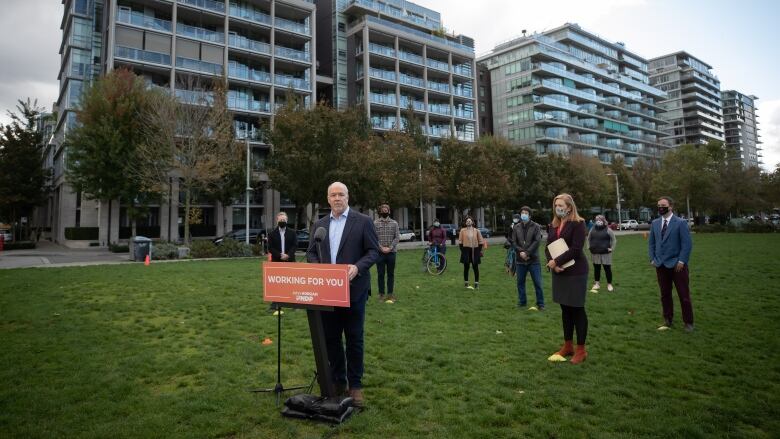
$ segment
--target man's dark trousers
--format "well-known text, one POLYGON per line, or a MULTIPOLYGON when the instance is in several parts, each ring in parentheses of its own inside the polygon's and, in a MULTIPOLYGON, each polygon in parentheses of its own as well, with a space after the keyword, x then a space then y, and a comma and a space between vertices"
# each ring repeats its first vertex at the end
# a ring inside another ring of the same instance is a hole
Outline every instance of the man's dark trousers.
POLYGON ((688 267, 686 264, 680 272, 675 272, 675 268, 668 268, 664 266, 656 267, 657 277, 660 290, 663 316, 666 322, 673 322, 673 303, 672 290, 673 284, 677 291, 681 305, 683 322, 687 324, 693 324, 694 321, 692 304, 689 287, 689 276, 688 267))
POLYGON ((350 308, 335 307, 333 312, 323 312, 322 316, 329 361, 333 378, 336 384, 349 384, 349 389, 358 389, 362 388, 361 378, 364 372, 363 353, 364 346, 363 341, 363 329, 367 294, 363 294, 359 300, 350 303, 350 308), (346 358, 341 339, 342 330, 346 340, 346 358))
POLYGON ((385 295, 385 271, 387 271, 387 294, 392 295, 394 291, 394 272, 396 260, 396 252, 383 253, 379 252, 379 258, 376 263, 378 276, 379 292, 380 295, 385 295))

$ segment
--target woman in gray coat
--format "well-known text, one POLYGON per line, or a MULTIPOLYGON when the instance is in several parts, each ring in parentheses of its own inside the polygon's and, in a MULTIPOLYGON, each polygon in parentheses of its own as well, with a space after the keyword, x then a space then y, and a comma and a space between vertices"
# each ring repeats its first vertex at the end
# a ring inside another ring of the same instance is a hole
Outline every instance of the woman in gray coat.
POLYGON ((606 275, 607 285, 607 290, 611 292, 615 289, 612 284, 612 272, 611 268, 612 262, 612 256, 616 243, 616 238, 614 233, 607 225, 606 218, 602 215, 597 215, 595 225, 588 234, 587 238, 589 249, 591 253, 594 270, 594 283, 591 292, 597 292, 600 288, 600 275, 602 264, 606 275))

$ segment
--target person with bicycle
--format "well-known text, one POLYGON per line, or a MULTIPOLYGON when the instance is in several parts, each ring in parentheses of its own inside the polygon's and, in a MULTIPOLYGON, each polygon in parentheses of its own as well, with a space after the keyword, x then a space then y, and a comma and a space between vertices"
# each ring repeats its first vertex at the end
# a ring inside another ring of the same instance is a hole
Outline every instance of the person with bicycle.
POLYGON ((520 222, 513 227, 510 241, 515 252, 518 299, 518 307, 523 308, 527 305, 526 286, 526 277, 529 272, 534 285, 536 298, 536 306, 528 309, 543 311, 545 306, 541 275, 541 267, 538 252, 542 237, 540 225, 530 219, 531 209, 527 206, 522 206, 520 212, 520 222))
POLYGON ((460 230, 459 235, 459 244, 461 251, 461 256, 460 261, 464 266, 464 283, 466 288, 471 289, 479 289, 479 266, 486 243, 480 232, 474 225, 474 219, 470 216, 466 216, 465 223, 465 227, 460 230), (469 286, 468 278, 470 264, 473 268, 474 274, 474 287, 469 286))
POLYGON ((429 231, 428 236, 429 246, 436 246, 438 253, 446 254, 446 248, 447 234, 446 230, 441 227, 441 223, 438 219, 434 219, 433 225, 429 231))

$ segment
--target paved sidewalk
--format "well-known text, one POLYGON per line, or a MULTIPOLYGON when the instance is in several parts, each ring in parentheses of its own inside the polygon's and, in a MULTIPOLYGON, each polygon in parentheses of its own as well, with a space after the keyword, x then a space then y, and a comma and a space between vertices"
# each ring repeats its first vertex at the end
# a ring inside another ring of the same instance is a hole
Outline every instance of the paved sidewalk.
POLYGON ((5 251, 0 252, 0 269, 36 267, 50 267, 73 266, 130 263, 129 253, 112 253, 106 248, 72 249, 47 241, 39 241, 36 249, 32 249, 5 251))

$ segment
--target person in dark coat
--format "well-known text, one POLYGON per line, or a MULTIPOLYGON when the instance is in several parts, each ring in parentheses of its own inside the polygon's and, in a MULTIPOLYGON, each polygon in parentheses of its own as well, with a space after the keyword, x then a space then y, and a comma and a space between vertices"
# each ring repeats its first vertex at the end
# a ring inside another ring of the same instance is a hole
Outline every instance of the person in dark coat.
POLYGON ((564 357, 574 354, 571 360, 572 365, 582 363, 588 357, 585 347, 588 325, 585 305, 589 268, 588 262, 583 251, 586 237, 586 221, 578 214, 576 205, 571 195, 563 193, 555 197, 553 201, 554 218, 548 228, 548 245, 562 238, 567 244, 568 250, 556 258, 552 258, 548 248, 544 249, 548 260, 547 267, 552 271, 552 283, 553 301, 561 305, 564 343, 560 350, 548 358, 554 362, 556 356, 564 357), (572 345, 575 327, 577 334, 577 345, 575 350, 572 345), (569 261, 574 261, 573 265, 563 268, 569 261))
POLYGON ((541 232, 541 227, 530 218, 531 210, 529 206, 523 206, 520 211, 520 222, 515 225, 511 236, 511 242, 515 253, 518 299, 518 308, 527 306, 526 285, 526 277, 529 272, 535 289, 536 301, 535 309, 541 311, 545 309, 544 295, 542 286, 541 269, 538 252, 542 237, 541 232))
POLYGON ((600 288, 600 274, 602 265, 606 276, 607 286, 607 291, 612 292, 614 289, 612 282, 612 256, 616 243, 616 237, 613 231, 607 227, 607 223, 606 218, 602 215, 598 215, 594 226, 589 232, 587 237, 588 247, 591 253, 591 258, 594 270, 594 283, 590 292, 597 292, 600 288))
POLYGON ((277 213, 277 227, 272 230, 268 236, 268 240, 269 250, 271 254, 271 262, 295 262, 295 253, 297 249, 297 235, 295 231, 288 227, 288 215, 284 212, 277 213))

